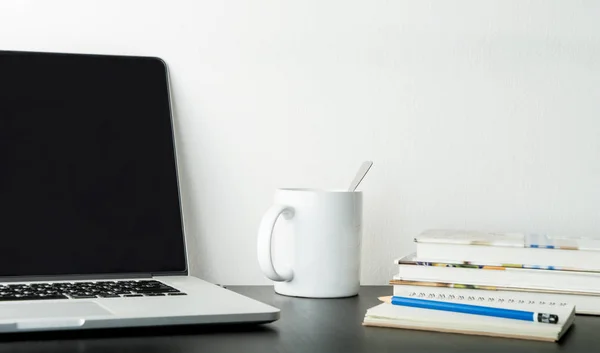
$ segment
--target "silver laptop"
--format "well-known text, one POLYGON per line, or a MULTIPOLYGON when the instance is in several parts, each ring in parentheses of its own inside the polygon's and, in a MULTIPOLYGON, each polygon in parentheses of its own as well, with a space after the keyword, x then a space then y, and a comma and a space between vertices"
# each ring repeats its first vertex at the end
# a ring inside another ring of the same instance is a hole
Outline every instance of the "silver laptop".
POLYGON ((0 55, 0 282, 0 332, 85 329, 164 325, 229 323, 266 323, 279 319, 278 309, 191 276, 188 272, 187 252, 195 250, 186 248, 172 120, 168 73, 165 63, 158 58, 119 56, 42 53, 3 51, 0 55))

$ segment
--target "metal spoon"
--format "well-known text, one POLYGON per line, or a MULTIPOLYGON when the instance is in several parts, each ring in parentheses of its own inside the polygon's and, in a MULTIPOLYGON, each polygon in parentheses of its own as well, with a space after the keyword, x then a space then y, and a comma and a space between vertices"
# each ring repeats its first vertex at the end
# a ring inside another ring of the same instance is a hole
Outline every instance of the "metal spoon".
POLYGON ((354 179, 353 180, 348 189, 349 192, 354 192, 365 176, 370 169, 374 162, 370 161, 365 161, 360 167, 357 172, 354 179))

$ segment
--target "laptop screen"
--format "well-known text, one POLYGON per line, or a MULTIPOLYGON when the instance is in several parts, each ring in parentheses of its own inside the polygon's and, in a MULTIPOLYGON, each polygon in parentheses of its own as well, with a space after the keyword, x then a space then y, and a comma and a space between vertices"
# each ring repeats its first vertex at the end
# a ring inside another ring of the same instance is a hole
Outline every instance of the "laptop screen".
POLYGON ((160 59, 153 58, 13 52, 0 52, 0 272, 0 277, 15 276, 42 276, 173 272, 186 271, 185 253, 166 68, 160 59))

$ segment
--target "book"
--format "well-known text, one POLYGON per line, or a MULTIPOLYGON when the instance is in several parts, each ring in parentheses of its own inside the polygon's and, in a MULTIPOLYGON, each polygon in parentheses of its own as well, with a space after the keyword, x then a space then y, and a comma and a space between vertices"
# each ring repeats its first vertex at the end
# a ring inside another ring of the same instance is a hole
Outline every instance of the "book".
POLYGON ((494 269, 505 268, 539 270, 545 270, 568 271, 593 273, 600 274, 600 270, 588 270, 578 267, 543 266, 537 265, 516 264, 484 261, 485 262, 476 262, 446 259, 442 260, 429 259, 417 257, 415 252, 404 257, 395 259, 394 263, 399 265, 402 264, 413 264, 415 261, 417 265, 430 266, 445 266, 449 267, 472 268, 494 269))
POLYGON ((537 304, 552 307, 559 306, 574 305, 576 314, 595 315, 600 315, 600 296, 572 293, 562 293, 558 292, 525 290, 510 288, 503 288, 487 286, 479 286, 459 284, 435 282, 427 282, 405 281, 395 279, 389 282, 393 285, 393 295, 433 299, 442 299, 446 298, 474 304, 485 303, 508 303, 520 305, 537 304))
POLYGON ((554 266, 571 268, 576 267, 591 271, 600 271, 600 239, 570 238, 554 238, 546 236, 518 233, 498 233, 475 231, 451 230, 427 230, 415 237, 417 257, 439 261, 444 260, 475 262, 489 262, 515 264, 522 264, 528 266, 550 267, 554 266))
POLYGON ((600 238, 555 236, 545 234, 509 232, 505 233, 499 232, 492 232, 473 230, 435 229, 431 229, 423 232, 416 237, 416 241, 425 242, 439 242, 470 245, 482 245, 512 247, 541 248, 571 250, 593 250, 600 251, 600 238))
POLYGON ((396 279, 417 281, 458 283, 472 285, 538 289, 545 290, 556 290, 568 292, 595 293, 600 293, 600 273, 594 272, 584 272, 553 270, 529 269, 525 268, 500 265, 478 265, 462 263, 419 261, 415 254, 411 254, 396 261, 399 265, 399 272, 396 279))
POLYGON ((506 287, 494 286, 476 285, 461 283, 452 283, 440 281, 440 282, 409 280, 402 280, 397 276, 395 276, 389 283, 393 285, 415 285, 431 287, 439 287, 458 288, 469 289, 492 290, 500 290, 514 292, 548 293, 559 294, 569 294, 589 296, 600 298, 600 293, 582 292, 574 292, 557 289, 544 289, 520 287, 506 287))
MULTIPOLYGON (((546 341, 558 341, 572 325, 575 319, 573 306, 569 305, 554 307, 551 313, 558 315, 558 322, 554 324, 478 315, 446 311, 394 305, 387 303, 383 303, 368 309, 363 320, 363 326, 384 327, 466 334, 513 338, 546 341)), ((540 312, 544 310, 548 310, 548 306, 532 305, 525 306, 506 303, 499 304, 487 305, 489 307, 540 312)), ((456 301, 445 300, 449 302, 458 302, 456 301)))

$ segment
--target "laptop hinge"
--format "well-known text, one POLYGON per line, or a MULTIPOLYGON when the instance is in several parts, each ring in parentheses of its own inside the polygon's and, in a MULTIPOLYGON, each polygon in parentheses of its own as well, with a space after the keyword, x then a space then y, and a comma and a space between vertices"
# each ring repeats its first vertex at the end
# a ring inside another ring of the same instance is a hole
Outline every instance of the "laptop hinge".
POLYGON ((152 278, 152 275, 148 273, 140 273, 126 274, 103 274, 81 275, 72 275, 50 276, 22 276, 0 277, 0 282, 39 282, 62 281, 92 280, 100 280, 105 279, 109 280, 118 279, 137 279, 152 278))

